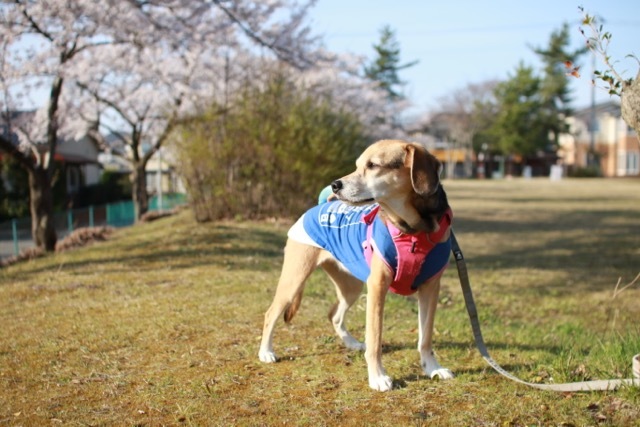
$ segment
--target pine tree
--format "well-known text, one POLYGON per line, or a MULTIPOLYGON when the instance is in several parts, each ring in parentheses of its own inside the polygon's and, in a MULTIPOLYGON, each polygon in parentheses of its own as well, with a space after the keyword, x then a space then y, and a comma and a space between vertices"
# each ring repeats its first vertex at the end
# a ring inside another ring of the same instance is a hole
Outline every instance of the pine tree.
POLYGON ((387 93, 389 100, 394 101, 405 99, 400 89, 405 83, 400 80, 398 73, 402 70, 416 65, 419 61, 414 61, 400 65, 400 47, 394 31, 387 25, 382 28, 380 32, 380 39, 379 43, 373 45, 377 55, 371 64, 365 67, 364 71, 367 78, 378 83, 379 87, 387 93))
POLYGON ((536 75, 532 67, 520 63, 514 75, 507 80, 498 84, 495 91, 496 100, 499 107, 491 132, 494 135, 498 151, 504 154, 513 154, 525 156, 532 155, 538 151, 546 148, 549 142, 548 137, 547 119, 541 90, 543 83, 542 79, 536 75))
POLYGON ((547 125, 553 139, 553 143, 557 145, 559 134, 568 130, 564 119, 572 114, 570 104, 572 100, 565 64, 575 64, 582 55, 586 52, 586 48, 582 48, 571 51, 567 51, 570 44, 569 25, 565 23, 562 28, 551 33, 547 48, 533 48, 534 52, 538 55, 544 64, 542 80, 540 90, 541 98, 547 119, 547 125))

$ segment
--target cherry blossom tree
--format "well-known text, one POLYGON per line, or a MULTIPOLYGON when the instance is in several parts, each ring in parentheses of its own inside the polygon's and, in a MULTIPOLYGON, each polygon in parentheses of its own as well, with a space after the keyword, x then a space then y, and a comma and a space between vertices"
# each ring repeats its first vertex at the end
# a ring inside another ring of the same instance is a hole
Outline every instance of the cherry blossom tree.
POLYGON ((181 56, 167 55, 150 46, 133 49, 113 46, 99 53, 105 61, 109 56, 109 66, 99 69, 84 81, 78 81, 77 86, 101 105, 99 118, 102 131, 116 136, 127 149, 125 153, 131 165, 132 196, 139 216, 148 211, 148 200, 145 171, 148 160, 158 151, 169 135, 174 126, 183 118, 215 96, 218 81, 207 69, 220 67, 218 58, 210 56, 205 50, 197 51, 192 50, 181 56))
POLYGON ((123 123, 128 132, 124 133, 102 121, 104 126, 126 144, 132 168, 133 199, 136 205, 138 218, 148 210, 145 170, 147 162, 162 146, 177 124, 213 103, 223 104, 230 93, 250 77, 262 55, 266 55, 277 61, 283 61, 298 69, 309 68, 317 56, 311 50, 316 40, 308 36, 309 30, 301 25, 308 5, 298 8, 285 2, 259 2, 253 1, 227 2, 219 1, 207 2, 176 2, 161 21, 151 14, 152 9, 145 9, 153 28, 152 43, 138 44, 133 49, 127 46, 113 45, 98 52, 100 56, 94 63, 104 64, 88 79, 79 79, 78 85, 104 106, 104 114, 109 115, 112 123, 123 123), (275 14, 285 18, 274 19, 275 14))
POLYGON ((361 73, 367 60, 365 57, 352 54, 334 54, 324 52, 321 60, 317 60, 314 67, 306 69, 302 72, 294 73, 291 77, 302 88, 330 100, 337 111, 347 111, 356 116, 363 126, 368 132, 371 139, 376 140, 388 138, 406 139, 410 138, 403 128, 395 125, 396 118, 411 105, 408 100, 400 100, 390 101, 387 91, 380 87, 379 82, 371 79, 361 73))
POLYGON ((29 174, 30 208, 32 220, 32 235, 37 246, 49 251, 54 250, 57 238, 53 222, 53 204, 52 185, 56 147, 61 133, 66 130, 61 106, 64 102, 63 89, 69 72, 77 58, 92 49, 113 41, 98 32, 100 18, 109 15, 100 4, 90 1, 77 1, 70 5, 65 2, 38 2, 17 0, 0 4, 0 82, 1 86, 0 106, 7 132, 0 136, 0 149, 14 157, 29 174), (16 121, 15 111, 25 108, 38 91, 46 93, 46 101, 31 120, 16 121), (19 135, 19 144, 11 140, 11 134, 19 135))
POLYGON ((307 67, 314 62, 306 50, 314 41, 303 22, 312 1, 301 6, 294 2, 273 0, 241 0, 232 2, 221 0, 168 0, 162 1, 94 0, 51 0, 45 1, 15 0, 0 4, 0 107, 10 132, 0 137, 0 149, 17 159, 29 174, 33 239, 36 245, 50 251, 55 248, 56 236, 52 218, 53 205, 52 186, 56 145, 62 135, 93 131, 95 137, 98 126, 108 128, 107 117, 125 124, 129 131, 120 134, 130 149, 133 171, 134 195, 140 216, 147 208, 144 167, 149 158, 160 148, 175 123, 207 97, 222 96, 228 89, 230 70, 246 65, 249 57, 269 55, 301 68, 307 67), (46 93, 46 102, 41 102, 33 120, 14 123, 12 113, 36 102, 37 94, 46 93), (99 108, 78 95, 89 95, 99 108), (19 145, 11 140, 10 134, 19 134, 19 145))

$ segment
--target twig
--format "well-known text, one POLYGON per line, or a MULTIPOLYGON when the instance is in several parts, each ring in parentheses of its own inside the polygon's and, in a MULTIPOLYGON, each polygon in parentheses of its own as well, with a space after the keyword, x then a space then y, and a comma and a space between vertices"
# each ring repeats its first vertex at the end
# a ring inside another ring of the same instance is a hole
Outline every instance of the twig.
POLYGON ((621 276, 618 280, 618 281, 614 290, 613 297, 611 298, 614 298, 619 294, 636 283, 640 278, 640 273, 638 273, 638 275, 629 283, 622 288, 620 290, 619 288, 622 279, 621 276))

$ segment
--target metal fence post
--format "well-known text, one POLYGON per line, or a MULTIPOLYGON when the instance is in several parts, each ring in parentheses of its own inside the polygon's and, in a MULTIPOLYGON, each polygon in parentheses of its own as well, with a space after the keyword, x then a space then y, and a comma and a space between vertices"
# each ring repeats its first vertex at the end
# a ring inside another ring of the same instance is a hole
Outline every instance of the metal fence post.
POLYGON ((73 214, 71 210, 68 210, 67 215, 67 221, 68 231, 69 233, 73 232, 73 214))
POLYGON ((17 256, 19 255, 18 234, 17 231, 17 221, 16 219, 12 219, 12 233, 13 237, 14 255, 17 256))
MULTIPOLYGON (((56 212, 55 217, 56 231, 59 236, 65 235, 65 226, 69 233, 73 232, 75 227, 83 227, 87 225, 87 220, 84 216, 88 216, 89 227, 101 226, 105 225, 115 227, 122 227, 131 225, 136 223, 137 204, 132 201, 120 201, 118 202, 95 206, 90 204, 88 215, 85 208, 56 212), (65 213, 67 218, 65 223, 65 213)), ((0 254, 2 257, 12 255, 19 256, 21 250, 33 247, 33 242, 25 235, 27 218, 13 218, 0 223, 0 243, 5 244, 0 247, 4 252, 0 254)), ((186 201, 186 195, 165 193, 156 199, 158 204, 157 209, 163 211, 186 201)))

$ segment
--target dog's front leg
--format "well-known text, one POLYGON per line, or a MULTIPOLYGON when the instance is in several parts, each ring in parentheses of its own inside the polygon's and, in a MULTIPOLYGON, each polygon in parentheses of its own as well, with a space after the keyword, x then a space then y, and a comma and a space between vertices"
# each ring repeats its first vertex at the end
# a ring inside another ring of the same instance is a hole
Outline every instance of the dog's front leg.
POLYGON ((265 315, 262 338, 259 351, 259 358, 262 362, 269 363, 276 362, 277 358, 273 348, 273 332, 278 317, 286 310, 290 313, 285 316, 285 321, 290 321, 299 306, 305 281, 316 267, 320 249, 289 239, 285 248, 283 265, 281 274, 273 301, 265 315))
POLYGON ((378 256, 373 256, 371 264, 371 273, 367 280, 367 302, 366 325, 366 350, 365 354, 368 370, 368 378, 370 387, 375 390, 382 391, 389 391, 392 387, 392 379, 387 376, 382 364, 382 338, 383 316, 386 295, 389 287, 393 280, 392 273, 386 265, 382 262, 378 256))
POLYGON ((452 379, 454 376, 450 370, 442 367, 438 362, 434 354, 432 346, 432 340, 434 325, 435 314, 437 306, 440 287, 440 276, 420 286, 418 290, 419 312, 419 331, 418 350, 420 353, 421 365, 425 374, 431 378, 438 377, 442 379, 452 379))

